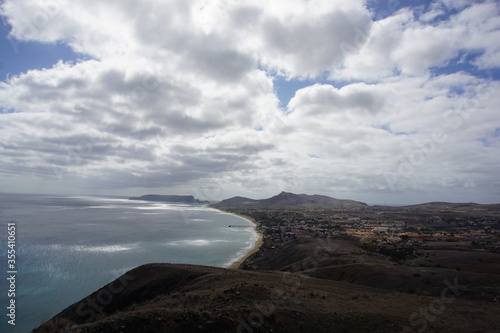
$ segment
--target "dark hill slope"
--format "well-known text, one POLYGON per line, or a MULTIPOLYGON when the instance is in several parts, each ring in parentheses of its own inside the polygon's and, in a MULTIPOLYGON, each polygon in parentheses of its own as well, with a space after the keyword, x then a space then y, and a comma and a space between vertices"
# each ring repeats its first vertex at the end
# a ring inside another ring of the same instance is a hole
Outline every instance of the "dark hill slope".
POLYGON ((362 208, 368 206, 364 203, 350 200, 337 199, 321 195, 296 194, 287 192, 281 192, 281 193, 268 199, 256 200, 239 197, 235 197, 224 200, 211 206, 218 208, 243 208, 266 209, 333 209, 344 208, 348 209, 353 208, 362 208))
POLYGON ((404 206, 402 206, 406 208, 419 209, 423 209, 442 208, 468 208, 479 207, 483 205, 471 202, 467 203, 462 203, 440 202, 426 202, 428 203, 424 203, 415 205, 404 206))
POLYGON ((222 201, 217 204, 211 206, 229 207, 244 205, 250 205, 256 202, 258 202, 258 200, 251 199, 245 197, 237 196, 232 198, 226 199, 222 201))
POLYGON ((432 321, 426 321, 418 314, 419 308, 428 308, 437 298, 419 296, 390 292, 384 290, 281 272, 255 272, 189 265, 151 264, 136 268, 79 302, 69 307, 33 332, 101 333, 172 332, 344 332, 410 332, 428 328, 430 332, 462 332, 487 331, 495 325, 500 312, 500 308, 457 299, 446 305, 446 312, 432 321), (413 321, 408 321, 413 314, 413 321))
MULTIPOLYGON (((467 283, 467 291, 461 294, 460 298, 491 303, 493 287, 500 285, 500 271, 495 272, 487 268, 494 265, 493 260, 498 260, 496 255, 488 253, 473 253, 476 264, 470 267, 463 265, 463 269, 457 271, 454 266, 450 267, 420 266, 420 261, 415 263, 411 260, 396 263, 386 256, 366 251, 357 242, 344 240, 320 238, 307 238, 294 241, 267 252, 259 257, 259 252, 254 256, 252 262, 246 262, 259 270, 267 270, 271 269, 304 274, 316 278, 345 282, 393 291, 439 297, 443 289, 446 280, 451 281, 458 280, 460 284, 467 283)), ((448 251, 450 256, 446 261, 450 261, 455 257, 464 263, 466 254, 460 251, 448 251)))

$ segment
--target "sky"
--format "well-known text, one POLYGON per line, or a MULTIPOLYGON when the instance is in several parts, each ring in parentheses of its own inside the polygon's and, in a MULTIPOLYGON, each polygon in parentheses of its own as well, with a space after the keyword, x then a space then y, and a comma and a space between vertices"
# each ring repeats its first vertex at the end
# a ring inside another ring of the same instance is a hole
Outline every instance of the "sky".
POLYGON ((499 1, 445 0, 191 0, 107 0, 5 0, 0 5, 0 192, 109 195, 190 194, 202 200, 219 200, 237 195, 258 199, 286 192, 326 195, 376 204, 412 204, 433 201, 500 203, 500 5, 499 1))

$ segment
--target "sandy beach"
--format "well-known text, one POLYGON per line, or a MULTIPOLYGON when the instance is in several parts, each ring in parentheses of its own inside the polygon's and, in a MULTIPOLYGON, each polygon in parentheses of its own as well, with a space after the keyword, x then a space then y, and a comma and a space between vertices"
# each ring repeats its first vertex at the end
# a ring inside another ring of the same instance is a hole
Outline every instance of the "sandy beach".
POLYGON ((228 268, 233 269, 238 269, 241 264, 250 256, 255 253, 259 250, 263 243, 263 236, 261 233, 257 232, 259 236, 258 240, 255 243, 252 249, 243 257, 239 260, 229 266, 228 268))
POLYGON ((258 234, 258 238, 253 247, 247 254, 237 261, 232 264, 228 267, 226 268, 233 269, 238 269, 241 264, 250 256, 258 251, 263 244, 263 237, 262 233, 258 232, 258 224, 253 218, 246 216, 238 214, 232 213, 215 208, 210 207, 208 208, 213 209, 222 212, 222 213, 235 215, 250 221, 255 225, 255 230, 258 234))

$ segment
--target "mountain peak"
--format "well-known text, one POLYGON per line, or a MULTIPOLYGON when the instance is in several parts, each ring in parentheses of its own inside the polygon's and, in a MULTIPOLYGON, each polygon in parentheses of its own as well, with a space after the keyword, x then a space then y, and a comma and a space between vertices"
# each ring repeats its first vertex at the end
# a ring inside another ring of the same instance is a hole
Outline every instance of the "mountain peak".
POLYGON ((298 195, 290 192, 288 192, 282 191, 282 192, 275 196, 276 197, 285 197, 296 196, 298 195))
POLYGON ((264 209, 341 209, 358 208, 368 206, 364 203, 350 200, 337 199, 321 195, 294 194, 290 192, 282 191, 282 192, 268 199, 256 200, 246 198, 236 197, 224 200, 212 206, 217 207, 247 208, 264 209))

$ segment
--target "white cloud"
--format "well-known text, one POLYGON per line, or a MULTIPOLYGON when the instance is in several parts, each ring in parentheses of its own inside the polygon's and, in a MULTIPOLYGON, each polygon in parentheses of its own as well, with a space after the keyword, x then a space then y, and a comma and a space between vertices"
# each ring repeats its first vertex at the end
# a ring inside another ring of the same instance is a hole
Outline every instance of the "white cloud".
POLYGON ((2 182, 13 191, 23 177, 40 188, 56 181, 56 190, 79 188, 87 192, 95 188, 113 192, 156 187, 205 195, 211 200, 235 194, 262 197, 284 190, 351 197, 368 196, 372 202, 401 191, 444 194, 440 190, 477 194, 469 188, 488 188, 481 200, 488 201, 487 195, 498 198, 496 164, 500 147, 494 133, 500 126, 496 115, 498 83, 464 73, 431 76, 431 67, 446 65, 463 53, 480 52, 474 64, 480 68, 498 68, 498 4, 491 2, 469 6, 449 1, 418 14, 407 8, 373 23, 363 1, 232 1, 84 1, 56 0, 52 1, 6 1, 2 8, 18 39, 65 43, 94 59, 71 63, 59 63, 50 69, 29 71, 0 84, 0 107, 16 112, 0 114, 0 131, 5 140, 0 145, 2 182), (328 73, 333 81, 352 80, 369 82, 342 82, 342 87, 321 83, 298 90, 286 108, 280 111, 272 76, 278 73, 289 78, 314 78, 328 73), (450 16, 451 7, 459 12, 450 16))
POLYGON ((394 15, 374 23, 366 43, 360 45, 360 50, 346 59, 344 63, 337 66, 331 76, 332 79, 363 80, 375 81, 381 78, 392 76, 398 67, 392 61, 391 56, 391 52, 398 47, 403 37, 403 33, 407 25, 412 22, 412 13, 406 9, 394 15))
POLYGON ((442 3, 448 10, 461 10, 471 5, 472 2, 473 4, 473 1, 467 0, 440 0, 442 1, 438 1, 438 3, 442 3))
POLYGON ((497 2, 486 3, 470 7, 464 10, 453 19, 451 23, 455 26, 462 27, 463 31, 461 38, 462 44, 465 49, 482 53, 474 64, 483 69, 497 68, 500 64, 500 4, 497 2))
POLYGON ((367 12, 361 10, 353 11, 338 10, 332 2, 332 8, 324 12, 318 13, 309 7, 298 13, 294 13, 284 19, 277 17, 265 17, 263 27, 263 44, 259 53, 263 63, 279 72, 283 71, 286 75, 295 76, 314 77, 343 60, 348 50, 342 46, 351 43, 358 38, 363 42, 367 31, 371 27, 367 12))
POLYGON ((375 22, 366 43, 362 45, 358 53, 350 57, 330 75, 334 79, 347 79, 376 81, 400 72, 404 75, 425 75, 431 68, 445 65, 456 58, 462 52, 479 52, 481 56, 473 63, 480 69, 494 68, 499 66, 500 56, 500 5, 495 2, 488 2, 471 6, 467 1, 466 5, 456 1, 448 1, 445 5, 446 10, 464 9, 456 13, 450 14, 442 9, 432 8, 428 11, 420 14, 409 8, 403 9, 391 16, 375 22), (449 16, 447 20, 443 19, 436 23, 432 23, 432 19, 442 15, 449 16))
POLYGON ((402 78, 372 85, 350 85, 339 90, 329 85, 318 85, 300 90, 289 104, 290 112, 283 125, 295 129, 280 136, 281 147, 286 147, 294 157, 292 166, 303 179, 297 187, 311 191, 328 188, 332 192, 367 192, 376 193, 386 191, 433 191, 442 195, 441 188, 455 188, 458 194, 465 185, 486 186, 494 171, 493 165, 497 157, 492 154, 498 147, 483 147, 478 138, 486 132, 493 133, 500 123, 494 120, 492 105, 499 99, 495 93, 499 86, 461 73, 428 80, 424 78, 402 78), (377 110, 365 109, 359 98, 353 99, 360 104, 350 105, 345 102, 360 93, 369 94, 372 106, 377 110), (454 92, 459 88, 464 91, 461 95, 454 92), (478 160, 489 161, 482 165, 478 160))
POLYGON ((398 64, 398 68, 405 74, 419 74, 434 66, 441 65, 455 56, 455 49, 454 44, 456 40, 456 36, 454 36, 452 31, 433 27, 421 27, 413 29, 409 29, 404 32, 398 48, 393 52, 392 56, 394 63, 398 64))

